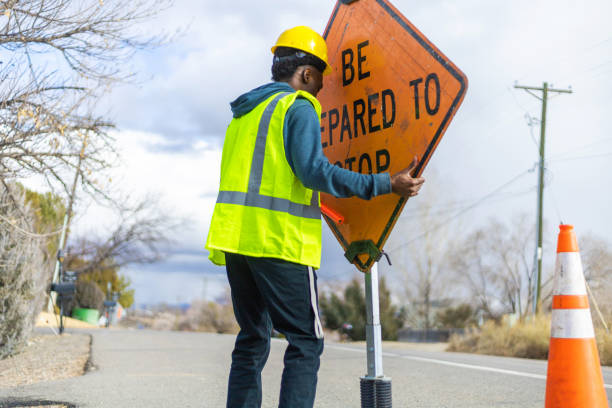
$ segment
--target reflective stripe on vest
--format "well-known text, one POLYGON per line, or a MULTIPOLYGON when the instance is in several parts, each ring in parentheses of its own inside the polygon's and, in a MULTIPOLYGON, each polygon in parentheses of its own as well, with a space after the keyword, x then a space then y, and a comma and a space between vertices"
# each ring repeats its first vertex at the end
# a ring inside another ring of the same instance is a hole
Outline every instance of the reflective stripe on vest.
POLYGON ((287 199, 262 195, 259 192, 261 185, 265 154, 266 144, 270 122, 274 111, 280 99, 291 93, 280 93, 266 106, 259 123, 252 160, 247 192, 231 191, 220 191, 216 203, 242 205, 289 213, 294 216, 313 219, 320 219, 320 209, 318 201, 318 194, 313 192, 310 204, 306 205, 293 202, 287 199))

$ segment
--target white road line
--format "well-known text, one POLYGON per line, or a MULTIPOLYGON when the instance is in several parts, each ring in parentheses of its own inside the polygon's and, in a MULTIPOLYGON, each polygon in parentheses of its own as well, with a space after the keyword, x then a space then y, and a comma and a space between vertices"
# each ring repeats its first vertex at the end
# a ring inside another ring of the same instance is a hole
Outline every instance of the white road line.
MULTIPOLYGON (((426 362, 450 366, 465 368, 476 370, 493 372, 510 375, 541 379, 545 380, 547 376, 524 372, 508 370, 485 366, 460 363, 437 359, 428 358, 404 355, 394 353, 382 352, 383 356, 390 357, 397 357, 410 360, 426 362)), ((325 347, 328 348, 355 352, 365 354, 365 350, 348 347, 326 344, 325 347)), ((604 384, 604 388, 612 389, 612 385, 604 384)))

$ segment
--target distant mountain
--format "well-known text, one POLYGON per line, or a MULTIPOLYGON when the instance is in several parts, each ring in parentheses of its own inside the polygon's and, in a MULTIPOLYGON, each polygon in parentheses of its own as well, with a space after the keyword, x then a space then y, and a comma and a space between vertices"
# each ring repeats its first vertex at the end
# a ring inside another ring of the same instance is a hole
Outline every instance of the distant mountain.
POLYGON ((135 308, 137 310, 146 310, 154 312, 163 311, 179 311, 183 312, 190 308, 191 304, 186 302, 170 304, 165 302, 155 303, 156 304, 148 303, 142 303, 138 304, 135 308))

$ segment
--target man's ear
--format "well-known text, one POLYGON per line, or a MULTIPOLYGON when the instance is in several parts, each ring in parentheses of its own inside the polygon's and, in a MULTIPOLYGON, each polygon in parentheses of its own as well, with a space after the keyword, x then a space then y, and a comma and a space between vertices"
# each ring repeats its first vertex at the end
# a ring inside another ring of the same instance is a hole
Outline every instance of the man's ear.
POLYGON ((308 84, 311 78, 311 75, 310 68, 306 66, 302 71, 301 76, 302 81, 304 84, 308 84))

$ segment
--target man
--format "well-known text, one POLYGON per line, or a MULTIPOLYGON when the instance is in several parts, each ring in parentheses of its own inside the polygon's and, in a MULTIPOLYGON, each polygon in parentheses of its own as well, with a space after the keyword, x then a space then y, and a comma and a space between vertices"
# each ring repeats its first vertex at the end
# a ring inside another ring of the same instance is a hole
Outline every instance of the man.
POLYGON ((332 165, 323 154, 321 145, 320 120, 321 107, 315 96, 322 89, 323 77, 330 69, 327 58, 327 49, 324 39, 309 27, 295 27, 282 33, 273 48, 272 82, 246 93, 231 103, 233 118, 227 131, 222 155, 220 189, 212 219, 206 246, 214 263, 226 266, 234 310, 240 329, 234 348, 228 387, 227 407, 261 407, 261 373, 270 351, 270 335, 273 328, 285 335, 289 344, 285 353, 279 407, 312 407, 314 403, 320 355, 323 349, 323 331, 319 317, 315 268, 319 268, 321 253, 321 223, 319 190, 340 197, 357 196, 364 199, 391 192, 407 197, 416 195, 425 179, 409 176, 417 158, 409 168, 391 176, 387 173, 366 175, 353 172, 332 165))

